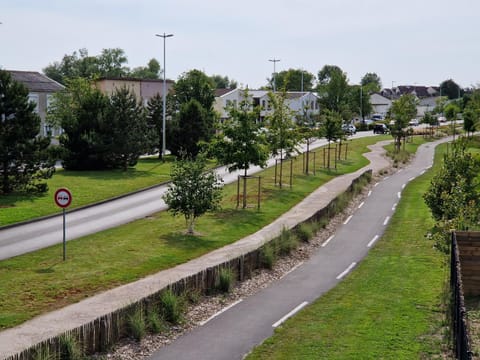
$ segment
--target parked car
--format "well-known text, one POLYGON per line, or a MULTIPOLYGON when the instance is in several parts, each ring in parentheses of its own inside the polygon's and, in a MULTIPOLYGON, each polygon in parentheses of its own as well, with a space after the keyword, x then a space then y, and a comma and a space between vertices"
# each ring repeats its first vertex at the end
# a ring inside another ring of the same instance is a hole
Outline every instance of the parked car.
POLYGON ((384 120, 384 117, 380 114, 373 114, 371 118, 374 121, 380 121, 384 120))
POLYGON ((349 135, 352 135, 356 133, 356 127, 352 124, 344 124, 343 126, 342 124, 342 129, 344 132, 345 133, 349 135))
POLYGON ((409 126, 418 126, 419 124, 419 123, 418 119, 414 118, 415 119, 411 119, 409 123, 409 126))
POLYGON ((448 121, 447 120, 445 116, 444 116, 439 116, 437 119, 440 123, 448 121))
POLYGON ((373 133, 376 134, 385 134, 389 132, 389 130, 387 126, 386 125, 382 123, 383 124, 375 124, 373 129, 373 133))

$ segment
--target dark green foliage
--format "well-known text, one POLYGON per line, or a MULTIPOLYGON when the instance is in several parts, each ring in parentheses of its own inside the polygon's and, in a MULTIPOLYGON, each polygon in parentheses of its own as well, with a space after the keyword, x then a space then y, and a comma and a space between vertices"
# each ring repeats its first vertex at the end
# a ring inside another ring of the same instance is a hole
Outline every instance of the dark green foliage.
POLYGON ((163 292, 160 299, 161 310, 163 315, 163 318, 167 321, 173 324, 177 324, 181 322, 183 318, 183 313, 185 309, 185 305, 183 299, 172 292, 172 290, 168 289, 163 292))
POLYGON ((0 193, 6 194, 15 191, 27 191, 42 192, 49 188, 41 181, 51 177, 54 171, 54 164, 49 153, 48 147, 50 143, 50 139, 38 136, 40 125, 40 119, 34 110, 36 106, 28 101, 28 91, 26 87, 12 79, 7 71, 0 70, 0 193))
POLYGON ((411 119, 415 118, 417 111, 416 104, 417 106, 417 100, 414 95, 410 94, 406 94, 401 96, 398 100, 394 101, 390 110, 390 114, 393 120, 394 120, 394 124, 390 128, 391 135, 394 137, 395 148, 396 152, 400 151, 402 140, 402 138, 405 144, 406 136, 406 129, 411 119))
POLYGON ((209 142, 214 133, 214 124, 212 114, 204 108, 198 100, 194 99, 190 99, 185 103, 181 104, 177 119, 171 124, 171 128, 168 147, 172 154, 178 156, 181 154, 191 157, 196 157, 200 151, 200 142, 209 142))
POLYGON ((235 281, 235 272, 233 271, 229 268, 221 268, 219 271, 216 287, 218 290, 224 293, 229 293, 234 285, 235 281))
POLYGON ((287 255, 297 248, 298 244, 298 239, 295 234, 291 232, 291 231, 284 228, 283 228, 280 236, 277 240, 278 247, 278 251, 280 255, 287 255))
POLYGON ((83 358, 83 352, 80 345, 77 340, 71 335, 64 335, 59 338, 60 352, 60 360, 79 360, 83 358))
POLYGON ((157 334, 163 332, 167 329, 167 327, 164 321, 159 314, 157 310, 158 309, 151 309, 147 314, 147 319, 148 328, 152 333, 157 334))
POLYGON ((363 90, 368 94, 369 94, 380 91, 382 87, 382 85, 380 77, 375 73, 367 73, 362 77, 361 82, 361 84, 364 89, 363 90))
POLYGON ((277 254, 274 246, 271 242, 266 244, 265 244, 261 250, 261 254, 260 254, 262 265, 266 268, 271 270, 274 266, 277 258, 277 254))
POLYGON ((179 105, 188 103, 192 100, 196 100, 209 114, 211 112, 215 99, 215 92, 214 94, 215 87, 213 81, 206 75, 202 71, 194 69, 186 73, 182 74, 175 84, 174 89, 177 104, 179 105))
POLYGON ((143 309, 141 306, 137 306, 133 312, 133 313, 128 316, 127 321, 129 333, 136 341, 141 341, 146 334, 147 328, 147 324, 145 320, 145 317, 143 309))
MULTIPOLYGON (((278 72, 275 76, 276 89, 279 89, 287 91, 306 91, 311 91, 313 88, 313 83, 315 76, 309 72, 301 69, 289 69, 287 70, 278 72)), ((273 74, 271 83, 273 84, 273 74)))
POLYGON ((302 223, 297 227, 295 232, 299 240, 303 241, 304 242, 309 242, 309 240, 313 237, 315 233, 313 224, 308 222, 303 222, 305 223, 302 223))
POLYGON ((216 89, 232 89, 232 90, 237 88, 237 83, 235 80, 231 79, 231 80, 226 76, 217 75, 213 75, 209 77, 212 82, 213 82, 215 90, 216 89))
POLYGON ((460 86, 454 81, 451 79, 450 79, 443 81, 440 85, 440 92, 442 96, 447 96, 449 100, 450 99, 456 99, 461 97, 461 93, 462 93, 460 86))

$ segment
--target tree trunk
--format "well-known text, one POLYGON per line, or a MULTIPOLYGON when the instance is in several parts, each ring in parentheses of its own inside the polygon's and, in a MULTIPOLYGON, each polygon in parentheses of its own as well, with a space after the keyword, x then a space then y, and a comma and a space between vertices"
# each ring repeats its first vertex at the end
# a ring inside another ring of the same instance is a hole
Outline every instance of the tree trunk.
POLYGON ((187 224, 187 234, 190 235, 194 235, 194 234, 195 217, 194 216, 190 214, 191 215, 185 215, 185 217, 187 224))
POLYGON ((243 209, 245 209, 247 205, 247 170, 245 167, 244 171, 243 188, 243 209))
POLYGON ((306 159, 306 164, 305 171, 308 176, 309 173, 309 147, 310 143, 307 139, 306 159))

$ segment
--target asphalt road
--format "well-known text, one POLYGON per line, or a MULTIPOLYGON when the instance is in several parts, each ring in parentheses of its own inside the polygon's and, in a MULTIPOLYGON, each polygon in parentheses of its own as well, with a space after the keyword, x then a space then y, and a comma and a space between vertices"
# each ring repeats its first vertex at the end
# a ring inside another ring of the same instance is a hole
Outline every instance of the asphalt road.
POLYGON ((280 326, 284 320, 312 302, 333 287, 351 272, 381 237, 401 197, 402 192, 409 182, 426 171, 433 163, 434 147, 431 142, 420 147, 414 161, 407 167, 375 184, 365 200, 358 207, 352 216, 348 217, 335 234, 324 242, 315 255, 276 282, 252 296, 241 300, 219 314, 203 325, 198 327, 152 355, 151 360, 185 360, 189 359, 204 360, 227 360, 242 359, 253 347, 272 335, 275 327, 280 326))
MULTIPOLYGON (((115 227, 135 220, 143 218, 156 212, 168 209, 161 197, 167 189, 167 185, 163 185, 101 204, 67 213, 66 218, 66 237, 67 241, 115 227)), ((59 215, 46 219, 4 229, 0 229, 0 260, 8 259, 15 256, 34 251, 63 242, 63 222, 60 209, 59 215)), ((218 170, 225 183, 235 182, 240 172, 229 173, 224 166, 218 170)), ((326 140, 322 139, 311 145, 311 149, 326 145, 326 140)), ((373 136, 372 131, 358 133, 351 138, 373 136)), ((253 167, 249 171, 249 175, 263 170, 259 167, 253 167)), ((267 166, 274 166, 275 158, 271 158, 267 166)), ((76 194, 72 194, 74 200, 76 194)))

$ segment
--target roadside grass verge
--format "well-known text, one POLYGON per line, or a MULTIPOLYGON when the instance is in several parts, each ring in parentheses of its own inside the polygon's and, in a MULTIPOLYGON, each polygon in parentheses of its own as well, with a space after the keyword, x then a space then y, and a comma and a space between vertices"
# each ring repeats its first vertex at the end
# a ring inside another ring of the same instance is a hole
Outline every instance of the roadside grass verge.
MULTIPOLYGON (((337 171, 320 170, 315 176, 296 175, 293 188, 286 186, 282 189, 273 185, 274 169, 267 169, 262 174, 262 202, 259 212, 256 208, 236 209, 236 184, 225 186, 221 211, 201 217, 196 225, 197 234, 193 236, 184 235, 185 225, 183 218, 173 218, 168 212, 161 212, 137 221, 76 240, 67 242, 67 261, 62 261, 62 248, 61 244, 0 262, 0 329, 15 326, 36 315, 62 307, 104 290, 139 279, 153 273, 181 264, 215 249, 236 241, 260 229, 288 210, 317 188, 335 176, 354 171, 366 165, 368 161, 361 155, 368 151, 366 146, 378 141, 381 137, 356 139, 349 144, 350 154, 347 160, 340 163, 337 171)), ((295 162, 294 174, 301 174, 302 159, 295 162)))
MULTIPOLYGON (((251 360, 264 359, 422 359, 441 358, 446 342, 443 331, 445 317, 443 299, 448 274, 444 255, 434 249, 432 242, 425 237, 434 224, 429 211, 423 201, 422 195, 426 190, 435 171, 430 171, 408 184, 402 194, 402 198, 384 235, 355 270, 336 287, 275 330, 275 334, 252 352, 247 359, 251 360)), ((437 152, 434 170, 439 166, 445 146, 440 146, 437 152)))

